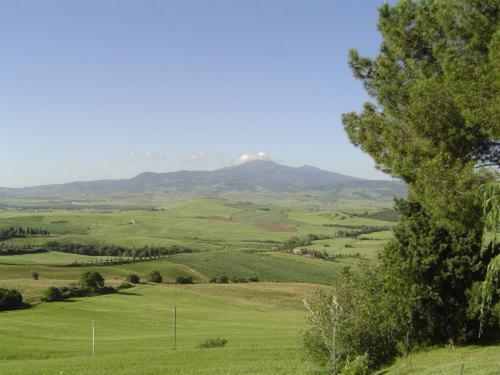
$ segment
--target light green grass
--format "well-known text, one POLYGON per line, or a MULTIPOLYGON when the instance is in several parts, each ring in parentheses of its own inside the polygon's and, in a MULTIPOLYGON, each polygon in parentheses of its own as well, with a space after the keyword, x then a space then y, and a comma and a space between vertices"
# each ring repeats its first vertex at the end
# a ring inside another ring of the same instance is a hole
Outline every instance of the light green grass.
MULTIPOLYGON (((314 366, 302 360, 298 345, 300 331, 305 325, 305 312, 300 308, 295 309, 286 301, 286 314, 281 306, 280 286, 276 284, 274 292, 278 298, 274 300, 267 298, 267 306, 260 303, 245 303, 226 294, 215 296, 188 288, 173 286, 142 286, 127 290, 126 294, 109 295, 51 304, 44 303, 27 310, 1 313, 0 338, 0 374, 11 374, 185 374, 304 374, 314 372, 314 366), (228 340, 226 348, 202 349, 197 347, 201 340, 220 336, 228 340), (172 351, 173 339, 173 306, 177 306, 177 351, 172 351), (91 319, 96 323, 96 356, 91 358, 91 319)), ((290 287, 287 297, 298 301, 304 297, 304 289, 290 297, 290 287)), ((213 288, 224 288, 228 286, 218 285, 213 288)), ((264 285, 251 284, 258 288, 264 285)))
POLYGON ((20 291, 23 295, 25 299, 32 301, 37 299, 42 293, 46 289, 50 286, 56 286, 61 287, 73 283, 78 282, 81 274, 88 271, 96 271, 103 275, 109 285, 116 286, 125 281, 127 276, 132 273, 138 274, 145 281, 146 274, 153 270, 158 270, 161 274, 165 282, 174 282, 178 276, 191 276, 197 282, 201 282, 206 281, 206 277, 184 265, 170 262, 163 260, 154 260, 135 263, 116 265, 95 266, 87 267, 64 267, 45 265, 47 266, 34 264, 16 265, 0 264, 0 287, 7 288, 14 288, 20 291), (39 280, 33 280, 31 276, 33 271, 39 272, 39 280))
POLYGON ((16 255, 4 255, 0 256, 0 264, 16 264, 25 265, 29 264, 34 265, 66 265, 74 263, 90 263, 91 261, 94 263, 106 257, 99 257, 89 256, 51 251, 43 253, 39 253, 16 255))
POLYGON ((28 244, 39 246, 49 240, 95 244, 113 244, 127 247, 160 246, 179 245, 200 250, 252 249, 269 250, 277 240, 281 242, 295 235, 320 234, 334 236, 342 228, 326 227, 321 224, 353 225, 364 226, 370 225, 391 226, 395 223, 352 217, 347 214, 336 211, 297 210, 287 211, 281 207, 265 204, 238 202, 217 198, 203 198, 166 206, 166 210, 154 211, 144 209, 124 210, 118 208, 100 209, 82 208, 78 210, 58 209, 42 210, 27 208, 23 210, 5 209, 0 211, 0 227, 17 226, 43 227, 51 232, 50 237, 31 237, 9 240, 5 243, 20 246, 28 244), (127 224, 133 220, 138 224, 127 224))
POLYGON ((219 275, 225 275, 231 278, 238 277, 249 278, 256 275, 260 280, 282 282, 302 282, 322 284, 330 284, 334 274, 340 268, 339 263, 307 258, 289 254, 273 253, 217 252, 208 252, 204 253, 179 254, 172 257, 171 260, 188 266, 193 269, 210 278, 219 275))
POLYGON ((381 374, 451 374, 466 374, 475 375, 498 374, 500 369, 500 345, 481 346, 447 347, 426 350, 415 353, 406 358, 402 358, 398 360, 391 366, 378 373, 381 374))

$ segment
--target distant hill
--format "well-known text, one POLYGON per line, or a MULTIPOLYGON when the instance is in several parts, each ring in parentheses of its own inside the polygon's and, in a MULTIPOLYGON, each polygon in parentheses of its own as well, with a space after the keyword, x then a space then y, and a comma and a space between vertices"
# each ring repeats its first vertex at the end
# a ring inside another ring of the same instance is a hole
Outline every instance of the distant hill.
POLYGON ((365 195, 371 197, 385 197, 405 195, 406 191, 406 186, 402 182, 381 180, 369 180, 357 178, 308 166, 296 167, 285 166, 269 161, 250 161, 241 165, 224 168, 212 171, 182 171, 163 173, 146 172, 129 179, 113 180, 101 180, 21 188, 0 188, 0 196, 5 197, 36 198, 58 198, 62 196, 67 197, 151 194, 187 193, 203 195, 220 195, 227 192, 276 193, 306 193, 310 192, 333 193, 349 190, 359 195, 365 195))

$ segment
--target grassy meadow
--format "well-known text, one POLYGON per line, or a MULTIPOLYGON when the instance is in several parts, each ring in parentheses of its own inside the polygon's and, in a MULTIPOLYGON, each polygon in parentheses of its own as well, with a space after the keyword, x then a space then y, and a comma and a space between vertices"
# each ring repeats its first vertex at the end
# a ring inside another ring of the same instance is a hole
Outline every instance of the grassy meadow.
MULTIPOLYGON (((283 202, 250 202, 217 198, 180 199, 173 202, 143 199, 128 205, 118 199, 89 205, 78 201, 70 207, 50 206, 50 202, 17 202, 19 207, 0 207, 0 228, 17 227, 47 228, 49 235, 9 239, 1 243, 14 248, 41 247, 48 241, 85 244, 109 244, 132 247, 181 245, 195 251, 164 258, 127 263, 101 264, 107 257, 64 253, 56 251, 0 256, 0 288, 16 288, 32 306, 28 309, 0 312, 0 374, 152 374, 319 374, 323 371, 305 358, 300 350, 300 334, 306 323, 306 312, 301 301, 316 288, 328 288, 337 272, 342 268, 359 262, 359 257, 376 263, 378 253, 390 238, 394 221, 379 220, 368 207, 283 206, 283 202), (163 284, 142 284, 115 294, 83 298, 73 298, 64 302, 44 303, 38 299, 49 286, 61 287, 77 282, 81 273, 94 270, 102 274, 107 284, 115 287, 124 282, 129 274, 136 273, 143 281, 150 270, 159 270, 163 277, 163 284), (320 236, 304 248, 344 256, 326 260, 274 251, 285 241, 295 236, 302 238, 312 234, 320 236), (201 341, 218 337, 228 340, 226 347, 206 349, 197 347, 201 341), (260 282, 216 284, 208 280, 224 274, 231 280, 257 278, 260 282), (177 350, 173 351, 173 306, 177 306, 177 350), (91 320, 96 324, 96 356, 91 356, 91 320), (190 276, 196 284, 174 285, 178 276, 190 276), (37 281, 31 277, 35 270, 39 276, 37 281), (368 228, 370 233, 354 233, 368 228)), ((498 352, 498 346, 471 349, 474 355, 464 355, 461 350, 436 349, 436 353, 446 353, 448 364, 440 367, 440 373, 455 373, 463 358, 469 358, 468 365, 478 373, 489 373, 490 366, 477 359, 498 352)), ((412 373, 426 373, 426 361, 438 362, 439 355, 432 351, 414 354, 412 373)), ((407 373, 407 359, 400 359, 384 373, 407 373)))
POLYGON ((271 374, 306 373, 314 369, 313 365, 302 360, 297 344, 299 334, 305 323, 300 301, 314 286, 306 285, 254 283, 242 285, 215 285, 205 284, 186 286, 161 285, 157 286, 139 286, 117 294, 73 300, 66 302, 39 305, 27 310, 4 312, 1 317, 0 336, 10 340, 0 340, 0 374, 82 373, 103 374, 153 374, 160 373, 193 374, 212 373, 217 374, 254 373, 271 374), (198 349, 200 341, 219 336, 228 340, 225 348, 198 349), (173 350, 173 306, 177 306, 177 350, 173 350), (91 320, 96 324, 96 356, 91 356, 91 320))

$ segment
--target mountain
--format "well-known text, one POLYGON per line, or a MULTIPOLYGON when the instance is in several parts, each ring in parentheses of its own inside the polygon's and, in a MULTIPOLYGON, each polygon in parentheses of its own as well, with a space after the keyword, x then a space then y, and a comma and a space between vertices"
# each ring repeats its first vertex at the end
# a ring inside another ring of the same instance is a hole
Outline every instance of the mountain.
POLYGON ((113 180, 102 180, 30 187, 14 189, 0 188, 0 196, 7 197, 53 198, 64 196, 81 196, 98 195, 102 196, 113 195, 159 194, 178 193, 191 193, 205 195, 218 195, 227 192, 297 193, 316 192, 339 192, 347 189, 356 190, 361 194, 375 193, 379 196, 405 195, 406 189, 404 184, 395 181, 375 180, 369 180, 357 178, 308 166, 296 167, 285 166, 269 161, 257 161, 248 162, 237 166, 228 167, 212 171, 189 171, 183 170, 175 172, 161 173, 146 172, 129 179, 113 180))

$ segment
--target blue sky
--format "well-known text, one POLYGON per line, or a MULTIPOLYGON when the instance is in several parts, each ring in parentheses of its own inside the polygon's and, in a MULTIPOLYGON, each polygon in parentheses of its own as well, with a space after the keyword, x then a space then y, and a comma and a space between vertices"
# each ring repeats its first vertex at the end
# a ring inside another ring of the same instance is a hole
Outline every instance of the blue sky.
POLYGON ((234 164, 244 154, 266 158, 292 166, 309 165, 365 178, 390 178, 374 169, 372 159, 350 144, 343 130, 340 117, 343 112, 360 109, 367 98, 360 83, 353 78, 347 64, 348 48, 357 47, 363 55, 376 55, 381 39, 376 29, 377 9, 384 1, 358 0, 156 0, 0 1, 0 186, 24 186, 103 178, 125 178, 144 171, 169 171, 181 169, 213 169, 234 164))

